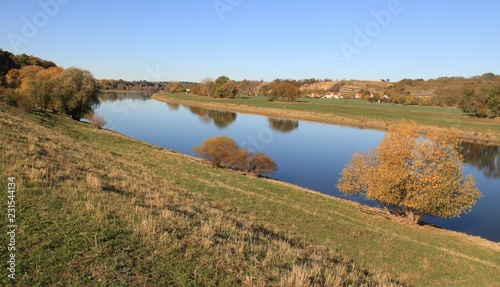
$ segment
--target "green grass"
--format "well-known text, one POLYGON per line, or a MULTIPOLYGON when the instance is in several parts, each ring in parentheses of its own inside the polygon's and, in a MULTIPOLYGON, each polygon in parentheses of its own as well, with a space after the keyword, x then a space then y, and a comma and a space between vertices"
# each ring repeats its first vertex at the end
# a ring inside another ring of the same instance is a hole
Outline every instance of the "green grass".
POLYGON ((233 110, 239 112, 255 113, 272 116, 283 116, 294 119, 315 121, 369 128, 386 129, 389 123, 400 121, 401 119, 412 120, 423 126, 433 126, 443 128, 451 128, 457 130, 463 138, 473 138, 488 141, 500 141, 500 119, 482 119, 466 115, 459 109, 453 108, 409 106, 381 103, 371 103, 362 100, 346 99, 333 100, 329 99, 319 99, 301 98, 295 103, 268 102, 267 97, 244 97, 232 100, 226 99, 219 99, 183 94, 160 94, 154 97, 160 100, 183 102, 207 107, 233 110))
MULTIPOLYGON (((16 176, 17 195, 17 286, 124 286, 325 286, 394 286, 401 285, 424 286, 493 286, 500 281, 500 244, 465 235, 426 226, 411 226, 385 218, 374 210, 286 184, 213 168, 200 160, 169 151, 62 117, 39 114, 25 114, 6 106, 0 106, 0 181, 2 190, 6 190, 7 177, 16 176)), ((2 285, 9 283, 6 267, 0 273, 2 285)), ((0 242, 7 242, 6 232, 2 232, 0 242)), ((2 247, 2 258, 7 258, 8 251, 2 247)))

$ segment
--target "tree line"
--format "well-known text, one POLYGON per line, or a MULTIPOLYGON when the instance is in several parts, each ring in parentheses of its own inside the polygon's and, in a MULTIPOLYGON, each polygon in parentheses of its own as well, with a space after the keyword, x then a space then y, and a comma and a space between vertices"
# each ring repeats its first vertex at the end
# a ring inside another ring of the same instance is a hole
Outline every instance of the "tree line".
POLYGON ((293 80, 287 80, 277 79, 272 82, 268 83, 261 81, 254 81, 244 80, 239 82, 232 80, 226 76, 221 76, 214 80, 210 78, 205 78, 198 83, 194 83, 189 86, 189 92, 192 94, 210 97, 234 99, 241 95, 260 96, 267 96, 270 101, 294 101, 299 97, 303 95, 300 89, 302 82, 293 80))
POLYGON ((45 112, 49 110, 55 113, 61 113, 71 116, 74 120, 79 120, 85 115, 93 112, 94 108, 100 104, 98 83, 89 71, 73 67, 65 69, 56 66, 53 62, 42 60, 36 57, 23 55, 15 56, 9 52, 1 51, 0 56, 7 62, 2 62, 2 84, 0 94, 0 100, 10 105, 15 106, 27 111, 33 110, 38 110, 45 112))

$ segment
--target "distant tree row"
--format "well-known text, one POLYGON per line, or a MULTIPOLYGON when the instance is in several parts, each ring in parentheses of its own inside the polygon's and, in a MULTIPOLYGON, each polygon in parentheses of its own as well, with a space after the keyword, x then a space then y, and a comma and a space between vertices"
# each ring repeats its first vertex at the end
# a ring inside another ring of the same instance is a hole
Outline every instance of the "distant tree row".
POLYGON ((141 91, 165 91, 173 93, 181 93, 186 92, 187 87, 192 83, 184 82, 180 82, 172 81, 168 82, 164 81, 158 82, 152 82, 144 80, 140 81, 126 81, 121 79, 117 80, 109 79, 100 79, 99 82, 99 88, 102 90, 118 90, 141 91))
POLYGON ((233 99, 241 95, 264 96, 268 96, 270 101, 295 101, 301 94, 299 81, 277 79, 270 83, 244 80, 240 82, 233 81, 226 76, 220 76, 214 81, 210 78, 205 78, 199 83, 194 83, 189 87, 190 93, 205 96, 217 98, 226 98, 233 99))
POLYGON ((193 151, 201 157, 211 162, 214 167, 229 168, 245 172, 250 172, 259 175, 268 175, 275 172, 277 169, 276 163, 269 157, 265 154, 260 152, 254 154, 245 149, 240 148, 233 139, 226 136, 219 136, 204 140, 200 145, 193 148, 193 151))

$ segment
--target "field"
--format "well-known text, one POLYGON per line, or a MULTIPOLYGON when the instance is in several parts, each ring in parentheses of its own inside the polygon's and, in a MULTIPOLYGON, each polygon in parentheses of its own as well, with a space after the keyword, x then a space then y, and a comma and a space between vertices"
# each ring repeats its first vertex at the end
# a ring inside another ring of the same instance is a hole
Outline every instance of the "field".
MULTIPOLYGON (((412 226, 386 218, 376 210, 276 181, 247 176, 231 171, 213 168, 201 160, 176 153, 63 117, 37 113, 25 113, 0 104, 0 182, 4 198, 2 210, 6 211, 8 177, 16 177, 16 282, 19 286, 281 286, 494 286, 500 282, 500 245, 483 239, 427 226, 412 226)), ((6 261, 10 252, 5 248, 9 239, 6 230, 7 220, 4 216, 4 231, 0 237, 4 266, 0 272, 2 286, 8 284, 6 261)))
POLYGON ((494 119, 481 119, 463 114, 461 110, 454 108, 408 106, 380 103, 370 103, 362 100, 346 99, 333 100, 329 99, 314 99, 304 98, 295 103, 289 103, 269 102, 266 97, 242 97, 238 99, 218 99, 182 94, 157 94, 152 97, 158 100, 175 103, 179 103, 215 109, 220 109, 237 112, 257 114, 273 117, 320 122, 365 128, 385 130, 388 124, 402 119, 413 120, 420 124, 423 132, 429 126, 454 129, 464 140, 475 140, 490 143, 500 143, 500 118, 494 119))

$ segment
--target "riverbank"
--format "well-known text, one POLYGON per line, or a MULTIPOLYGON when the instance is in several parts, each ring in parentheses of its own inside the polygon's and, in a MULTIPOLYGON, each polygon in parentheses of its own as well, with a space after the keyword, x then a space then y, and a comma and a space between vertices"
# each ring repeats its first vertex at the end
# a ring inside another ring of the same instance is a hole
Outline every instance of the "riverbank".
MULTIPOLYGON (((170 151, 63 117, 38 113, 27 114, 2 104, 0 108, 0 184, 6 190, 8 177, 15 177, 17 214, 16 253, 18 257, 17 285, 24 286, 60 284, 70 285, 221 286, 319 286, 330 285, 401 286, 492 286, 500 280, 500 245, 483 239, 428 226, 411 226, 385 218, 372 209, 285 183, 241 175, 227 170, 214 169, 201 160, 170 151)), ((7 268, 2 268, 0 282, 7 284, 7 268)), ((0 237, 1 242, 9 242, 5 231, 0 237)), ((4 247, 0 256, 8 258, 8 250, 4 247)))
POLYGON ((151 98, 167 103, 182 104, 210 109, 224 110, 232 112, 255 114, 271 117, 287 119, 308 121, 347 126, 367 129, 386 130, 390 123, 399 121, 403 118, 416 121, 424 132, 430 127, 446 128, 453 129, 463 141, 491 144, 500 144, 500 118, 494 119, 481 119, 463 115, 460 110, 448 108, 408 106, 374 103, 369 103, 359 100, 301 99, 296 103, 290 103, 268 102, 266 97, 248 97, 237 99, 219 99, 183 94, 168 94, 155 94, 151 98))

